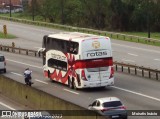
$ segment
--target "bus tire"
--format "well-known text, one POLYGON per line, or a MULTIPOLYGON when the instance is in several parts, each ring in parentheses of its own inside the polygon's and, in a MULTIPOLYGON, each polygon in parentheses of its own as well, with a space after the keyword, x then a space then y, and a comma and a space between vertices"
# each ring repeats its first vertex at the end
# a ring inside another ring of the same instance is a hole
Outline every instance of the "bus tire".
POLYGON ((4 73, 6 73, 6 69, 4 69, 4 73))
POLYGON ((48 78, 50 78, 50 71, 48 69, 48 78))
POLYGON ((73 77, 72 80, 73 89, 77 90, 76 84, 75 83, 75 79, 73 77))
POLYGON ((48 77, 50 80, 50 81, 54 82, 50 76, 50 71, 48 69, 48 77))
POLYGON ((68 78, 68 84, 69 88, 73 89, 73 84, 69 77, 68 78))

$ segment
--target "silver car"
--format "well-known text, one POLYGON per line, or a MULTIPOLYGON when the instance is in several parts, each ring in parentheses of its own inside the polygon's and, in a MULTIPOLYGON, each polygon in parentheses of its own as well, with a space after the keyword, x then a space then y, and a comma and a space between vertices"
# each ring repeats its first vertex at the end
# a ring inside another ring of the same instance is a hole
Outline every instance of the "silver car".
POLYGON ((89 111, 90 110, 92 110, 96 111, 102 115, 109 117, 112 119, 116 118, 117 119, 117 118, 120 119, 127 119, 127 112, 126 108, 122 103, 119 98, 115 97, 104 97, 106 98, 101 98, 97 99, 94 101, 93 102, 93 103, 88 106, 89 111))
POLYGON ((2 72, 6 73, 6 63, 5 58, 3 54, 0 54, 0 71, 4 71, 2 72))

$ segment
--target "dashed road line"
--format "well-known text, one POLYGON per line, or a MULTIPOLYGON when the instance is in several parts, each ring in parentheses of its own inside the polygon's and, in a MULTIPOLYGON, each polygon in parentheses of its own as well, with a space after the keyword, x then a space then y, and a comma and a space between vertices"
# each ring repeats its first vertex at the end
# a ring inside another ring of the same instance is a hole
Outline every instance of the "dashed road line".
POLYGON ((110 86, 116 89, 120 90, 134 94, 144 97, 155 100, 160 102, 160 99, 158 98, 157 98, 147 95, 140 93, 136 92, 126 89, 114 86, 110 86))
POLYGON ((37 68, 42 69, 42 67, 37 67, 39 66, 32 65, 25 63, 13 60, 9 59, 6 59, 6 60, 17 63, 29 66, 37 68))
POLYGON ((132 60, 122 59, 123 61, 130 62, 136 62, 132 60))
MULTIPOLYGON (((141 96, 148 98, 153 100, 158 101, 160 102, 160 99, 158 98, 157 98, 147 95, 133 91, 126 89, 114 86, 112 86, 113 88, 127 92, 141 96)), ((79 95, 79 93, 66 89, 62 89, 64 90, 71 93, 78 95, 79 95)), ((34 79, 37 81, 45 84, 49 84, 48 83, 41 81, 37 79, 34 79)), ((15 74, 21 76, 23 75, 13 72, 11 73, 13 74, 15 74)), ((19 63, 27 65, 24 63, 20 62, 16 61, 17 62, 15 63, 19 63)), ((125 60, 128 61, 133 61, 131 60, 125 60)), ((40 68, 36 66, 35 66, 33 67, 40 68)), ((12 60, 11 60, 8 61, 11 61, 16 62, 12 60)), ((32 66, 31 64, 30 66, 32 66)), ((1 104, 1 103, 0 102, 0 104, 1 104)))
POLYGON ((1 102, 0 101, 0 105, 4 105, 3 106, 8 108, 12 110, 17 110, 12 107, 5 104, 1 102))
POLYGON ((160 59, 155 59, 153 60, 160 61, 160 59))
POLYGON ((79 95, 79 93, 66 89, 64 89, 65 91, 75 94, 79 95))
POLYGON ((11 71, 12 74, 20 76, 24 76, 23 75, 18 73, 12 72, 11 71))
POLYGON ((138 56, 138 55, 130 53, 127 54, 133 56, 138 56))
POLYGON ((44 84, 48 84, 49 83, 36 79, 34 80, 36 81, 44 84))

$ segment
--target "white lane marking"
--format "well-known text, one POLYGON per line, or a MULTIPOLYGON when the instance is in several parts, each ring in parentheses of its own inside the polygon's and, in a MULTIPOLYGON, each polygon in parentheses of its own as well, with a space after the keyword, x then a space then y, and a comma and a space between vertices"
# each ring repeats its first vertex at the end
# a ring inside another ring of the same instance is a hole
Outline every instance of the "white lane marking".
POLYGON ((130 62, 136 62, 132 60, 122 59, 123 61, 130 62))
POLYGON ((160 59, 155 59, 153 60, 160 61, 160 59))
MULTIPOLYGON (((151 99, 158 101, 160 101, 160 99, 153 97, 140 93, 135 92, 127 89, 119 88, 121 87, 111 86, 114 88, 128 92, 134 94, 138 95, 151 99)), ((66 89, 64 89, 65 91, 73 93, 79 95, 79 93, 66 89)), ((38 81, 39 81, 39 80, 38 79, 38 81)), ((41 82, 42 82, 42 81, 41 80, 41 82)), ((46 82, 45 81, 45 83, 46 83, 46 82)))
POLYGON ((43 48, 41 47, 33 47, 37 49, 43 48))
POLYGON ((37 68, 42 69, 42 67, 40 67, 33 65, 21 62, 9 59, 6 59, 6 60, 17 63, 29 66, 37 68))
POLYGON ((116 45, 129 48, 133 49, 142 50, 147 52, 151 52, 160 53, 160 51, 154 50, 150 50, 142 48, 134 47, 129 46, 125 45, 117 44, 118 43, 113 43, 111 44, 116 45))
POLYGON ((35 78, 36 81, 44 84, 48 84, 49 83, 36 79, 35 78))
POLYGON ((5 104, 1 102, 0 101, 0 105, 4 105, 3 106, 8 108, 12 110, 17 110, 12 107, 5 104))
POLYGON ((127 54, 133 56, 138 56, 138 55, 130 53, 127 54))
POLYGON ((12 74, 20 76, 24 76, 23 75, 18 73, 12 72, 11 71, 12 74))
POLYGON ((65 91, 75 94, 79 95, 79 93, 66 89, 64 89, 65 91))
POLYGON ((158 98, 157 98, 147 95, 140 93, 136 92, 126 89, 114 86, 111 86, 116 89, 117 89, 128 92, 134 94, 145 97, 151 99, 155 100, 160 102, 160 99, 158 98))

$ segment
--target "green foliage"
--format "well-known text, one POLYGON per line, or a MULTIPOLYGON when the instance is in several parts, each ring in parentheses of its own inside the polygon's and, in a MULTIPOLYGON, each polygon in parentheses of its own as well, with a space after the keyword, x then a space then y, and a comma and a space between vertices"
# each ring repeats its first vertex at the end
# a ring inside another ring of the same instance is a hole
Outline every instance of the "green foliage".
POLYGON ((11 39, 16 38, 16 36, 9 34, 8 33, 5 37, 4 33, 0 32, 0 39, 3 39, 1 38, 6 39, 4 38, 11 39))
POLYGON ((44 19, 41 21, 48 21, 52 23, 58 23, 75 26, 93 28, 102 30, 121 31, 146 31, 150 27, 152 32, 153 31, 160 31, 160 0, 32 0, 32 1, 31 5, 24 4, 25 11, 23 15, 21 16, 30 16, 31 19, 34 11, 34 15, 39 17, 37 18, 39 19, 44 19))

